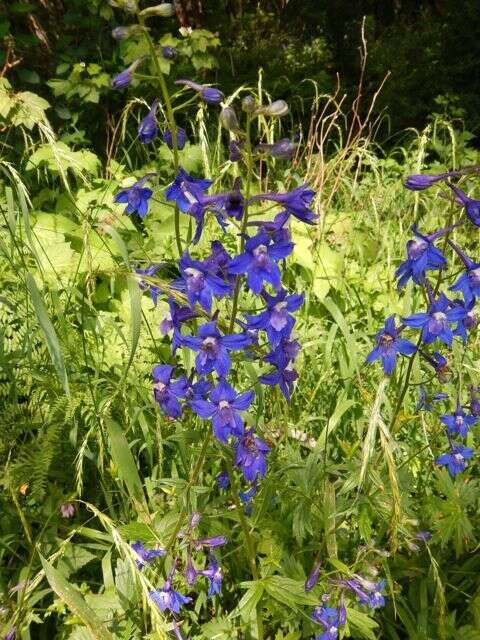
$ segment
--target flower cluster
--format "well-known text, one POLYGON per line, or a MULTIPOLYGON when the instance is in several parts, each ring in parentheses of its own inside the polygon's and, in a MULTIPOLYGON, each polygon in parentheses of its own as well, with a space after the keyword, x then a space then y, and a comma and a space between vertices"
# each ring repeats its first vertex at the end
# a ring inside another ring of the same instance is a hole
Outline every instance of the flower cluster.
MULTIPOLYGON (((174 84, 196 94, 207 105, 221 105, 220 123, 229 133, 229 155, 237 173, 244 173, 243 181, 237 177, 229 189, 218 191, 210 178, 193 176, 180 166, 178 153, 187 143, 187 133, 175 123, 169 96, 162 91, 162 98, 156 98, 138 128, 138 140, 147 146, 159 139, 161 130, 163 142, 173 151, 175 174, 163 197, 174 207, 176 223, 182 214, 188 217, 194 235, 186 238, 180 237, 180 225, 176 224, 176 242, 179 253, 179 262, 148 265, 136 269, 139 286, 149 292, 155 305, 161 300, 170 308, 160 325, 162 335, 171 337, 171 360, 153 367, 153 396, 161 412, 171 420, 199 418, 205 422, 203 439, 207 443, 212 433, 227 468, 215 477, 219 488, 236 491, 235 502, 249 514, 261 480, 266 474, 270 447, 253 425, 259 422, 247 414, 255 404, 255 379, 246 386, 241 364, 256 362, 261 368, 257 383, 277 388, 289 402, 298 376, 294 366, 301 347, 294 335, 295 313, 303 304, 304 296, 287 290, 282 283, 282 268, 295 247, 289 230, 292 217, 311 226, 319 219, 312 206, 315 192, 305 183, 289 191, 251 194, 252 165, 255 159, 269 155, 278 160, 291 158, 297 150, 298 140, 281 139, 277 144, 250 143, 251 120, 257 116, 276 118, 288 113, 288 105, 282 100, 259 106, 251 95, 241 100, 247 127, 242 131, 234 107, 224 104, 225 96, 220 90, 186 79, 177 79, 174 84), (164 285, 158 275, 165 264, 179 275, 164 285), (191 352, 193 358, 183 358, 183 362, 193 362, 190 369, 180 366, 176 355, 179 349, 191 352), (216 228, 223 238, 207 242, 205 236, 216 228), (237 245, 236 253, 227 251, 225 239, 230 237, 229 247, 237 245), (239 491, 234 476, 238 473, 244 482, 239 491), (158 121, 159 113, 166 114, 167 122, 163 125, 158 121)), ((191 588, 201 576, 208 580, 208 596, 221 593, 222 571, 212 549, 227 542, 224 537, 195 540, 192 533, 197 523, 193 517, 189 530, 180 537, 185 542, 186 566, 183 577, 191 588), (206 568, 196 568, 194 554, 205 548, 209 551, 206 568)), ((114 202, 126 204, 125 213, 146 217, 154 190, 155 173, 148 173, 117 193, 114 202)), ((181 563, 176 557, 163 587, 151 593, 151 597, 161 610, 178 614, 181 607, 192 600, 172 587, 181 563)), ((138 541, 132 545, 140 570, 168 552, 164 549, 147 549, 138 541)), ((133 63, 113 80, 113 88, 121 89, 130 86, 138 67, 149 58, 144 56, 133 63)), ((132 29, 116 29, 115 38, 125 38, 132 29)), ((162 55, 171 61, 176 56, 162 50, 162 55)), ((149 38, 148 31, 134 29, 139 33, 149 38)))
MULTIPOLYGON (((347 610, 345 606, 345 601, 349 594, 355 596, 358 603, 374 610, 385 606, 385 598, 382 592, 385 588, 385 580, 375 582, 355 573, 347 579, 331 579, 328 584, 337 591, 338 599, 338 607, 327 606, 333 598, 332 592, 321 597, 321 604, 316 607, 310 616, 312 620, 323 626, 323 634, 315 636, 315 640, 337 640, 340 628, 346 624, 347 618, 347 610)), ((321 562, 317 562, 305 583, 305 592, 311 591, 318 582, 320 572, 321 562)))
MULTIPOLYGON (((380 358, 386 375, 391 375, 395 371, 398 355, 412 357, 419 356, 441 383, 448 382, 450 375, 447 357, 437 350, 430 352, 429 348, 437 349, 441 346, 452 348, 455 338, 466 344, 471 331, 475 329, 478 322, 474 304, 480 295, 480 265, 449 238, 455 229, 467 224, 480 227, 480 201, 472 199, 449 180, 464 175, 465 170, 448 172, 436 175, 413 175, 407 178, 405 185, 410 190, 421 191, 443 181, 454 193, 452 205, 461 205, 464 214, 454 223, 428 234, 421 233, 416 226, 412 226, 413 238, 407 242, 405 259, 396 270, 399 290, 410 280, 422 290, 427 303, 427 308, 402 319, 400 325, 396 325, 394 315, 386 319, 384 327, 377 334, 375 347, 366 358, 368 363, 380 358), (454 280, 450 280, 449 292, 462 296, 454 298, 440 289, 448 279, 448 262, 444 252, 448 247, 461 265, 460 275, 454 280), (415 342, 402 337, 407 329, 417 330, 419 334, 415 342)), ((459 375, 456 408, 452 413, 439 416, 440 421, 446 428, 449 450, 437 457, 436 463, 447 467, 451 475, 455 476, 466 468, 466 461, 472 457, 474 451, 463 442, 478 419, 475 389, 471 391, 470 414, 464 410, 469 408, 461 403, 461 378, 459 375)), ((428 393, 422 383, 417 410, 433 411, 433 404, 448 399, 447 393, 428 393)))

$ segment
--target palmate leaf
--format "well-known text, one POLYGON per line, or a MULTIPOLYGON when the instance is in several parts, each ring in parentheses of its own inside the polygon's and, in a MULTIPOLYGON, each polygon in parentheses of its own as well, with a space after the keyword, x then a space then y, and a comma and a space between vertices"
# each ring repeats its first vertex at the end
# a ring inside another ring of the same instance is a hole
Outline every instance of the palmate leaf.
POLYGON ((69 583, 61 573, 57 570, 44 558, 40 556, 46 578, 50 586, 55 593, 82 622, 88 630, 90 638, 94 640, 115 640, 115 638, 97 616, 93 609, 87 604, 79 591, 69 583))

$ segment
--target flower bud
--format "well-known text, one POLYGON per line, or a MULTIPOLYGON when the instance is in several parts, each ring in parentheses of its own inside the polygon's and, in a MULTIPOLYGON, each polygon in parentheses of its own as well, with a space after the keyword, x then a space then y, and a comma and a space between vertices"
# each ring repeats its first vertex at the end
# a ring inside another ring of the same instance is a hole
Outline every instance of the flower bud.
POLYGON ((109 0, 109 5, 115 8, 121 9, 129 13, 136 13, 138 10, 138 5, 136 0, 109 0))
POLYGON ((266 116, 277 117, 281 117, 285 115, 289 112, 289 107, 287 103, 283 100, 277 100, 269 105, 260 107, 256 111, 257 113, 262 114, 266 116))
POLYGON ((201 513, 197 512, 195 512, 191 515, 190 522, 190 528, 195 528, 198 524, 200 521, 201 517, 201 513))
POLYGON ((72 518, 75 514, 75 507, 72 503, 68 502, 64 503, 60 506, 60 512, 63 518, 68 519, 72 518))
POLYGON ((162 56, 163 58, 168 60, 172 60, 176 58, 178 54, 177 50, 173 47, 169 46, 163 46, 161 50, 162 56))
POLYGON ((252 95, 246 95, 242 100, 242 110, 248 113, 252 113, 256 110, 256 105, 255 100, 252 95))
POLYGON ((171 17, 175 14, 174 8, 172 3, 161 3, 161 4, 151 7, 146 8, 140 12, 140 16, 144 17, 148 17, 157 16, 166 18, 171 17))
POLYGON ((143 26, 136 24, 128 26, 120 26, 113 29, 111 33, 112 37, 116 40, 124 40, 134 35, 144 32, 146 30, 143 26))
POLYGON ((220 113, 220 123, 226 130, 231 131, 235 131, 239 129, 239 125, 235 111, 232 107, 224 107, 220 113))

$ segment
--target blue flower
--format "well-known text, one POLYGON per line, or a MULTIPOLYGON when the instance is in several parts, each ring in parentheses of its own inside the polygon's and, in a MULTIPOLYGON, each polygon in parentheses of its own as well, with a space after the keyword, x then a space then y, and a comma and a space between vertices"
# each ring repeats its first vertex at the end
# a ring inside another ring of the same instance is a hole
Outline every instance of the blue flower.
POLYGON ((191 556, 189 552, 186 568, 183 574, 189 586, 192 587, 195 583, 200 572, 194 568, 191 556))
POLYGON ((316 607, 311 615, 312 620, 320 624, 324 627, 324 632, 321 636, 316 636, 315 640, 336 640, 338 636, 339 627, 345 624, 346 620, 346 611, 343 606, 339 608, 329 607, 321 605, 321 606, 316 607))
POLYGON ((204 419, 212 418, 212 425, 214 434, 221 442, 226 443, 229 436, 232 435, 241 436, 244 432, 244 424, 238 412, 247 410, 251 404, 255 395, 253 391, 249 391, 239 395, 227 382, 222 380, 218 384, 211 392, 208 401, 199 399, 190 401, 190 405, 195 413, 204 419))
POLYGON ((157 137, 158 133, 158 128, 155 115, 158 107, 159 101, 155 100, 152 104, 148 114, 140 123, 138 129, 138 137, 141 143, 146 144, 150 143, 153 139, 157 137))
POLYGON ((310 592, 314 588, 318 581, 322 564, 322 563, 319 559, 315 564, 312 570, 307 578, 305 582, 304 588, 305 592, 310 592))
POLYGON ((448 381, 450 370, 448 366, 448 361, 442 354, 438 352, 434 352, 433 357, 423 351, 421 349, 419 352, 421 355, 434 369, 438 379, 440 382, 444 383, 448 381))
POLYGON ((407 241, 407 259, 397 269, 394 277, 399 278, 398 285, 399 288, 403 287, 411 277, 416 284, 423 283, 426 271, 441 269, 446 266, 447 262, 442 252, 433 244, 435 240, 443 235, 451 229, 442 229, 432 234, 426 236, 419 233, 417 228, 414 224, 412 228, 416 239, 407 241))
MULTIPOLYGON (((159 287, 152 285, 147 282, 140 280, 139 285, 142 290, 149 290, 152 300, 156 307, 158 296, 160 291, 159 287)), ((163 264, 155 264, 150 266, 145 269, 136 268, 135 271, 138 275, 142 275, 150 277, 154 277, 158 270, 162 268, 163 264)))
POLYGON ((178 290, 186 293, 188 301, 192 309, 198 303, 207 313, 211 313, 213 298, 219 298, 223 297, 231 293, 231 285, 209 271, 209 267, 203 262, 191 258, 186 251, 180 260, 179 264, 182 277, 177 279, 172 283, 172 287, 178 290))
POLYGON ((221 335, 214 320, 201 325, 198 331, 198 337, 194 336, 182 336, 182 343, 187 347, 198 352, 195 363, 197 372, 203 375, 216 371, 219 376, 226 376, 230 370, 231 366, 231 360, 228 354, 231 351, 239 351, 244 349, 251 344, 251 339, 246 333, 221 335))
MULTIPOLYGON (((176 130, 176 142, 178 150, 183 150, 188 139, 185 131, 183 128, 177 127, 176 130)), ((168 128, 163 135, 163 140, 164 142, 170 150, 173 150, 174 145, 173 144, 173 136, 171 131, 168 128)))
POLYGON ((170 201, 174 201, 178 207, 182 212, 187 213, 192 202, 196 199, 190 191, 191 188, 199 187, 203 193, 211 186, 212 182, 211 180, 204 178, 196 178, 187 173, 184 169, 180 167, 177 175, 172 184, 169 185, 166 191, 166 199, 170 201))
POLYGON ((146 549, 141 541, 136 541, 130 545, 133 550, 138 555, 138 559, 136 561, 136 566, 140 569, 149 564, 153 562, 157 557, 161 557, 166 555, 166 550, 162 548, 152 549, 146 549))
POLYGON ((150 592, 150 596, 154 603, 158 606, 161 611, 169 610, 175 613, 179 613, 182 606, 191 602, 191 598, 183 595, 172 589, 170 580, 167 581, 161 590, 155 590, 150 592))
POLYGON ((251 201, 262 200, 269 200, 275 202, 284 206, 288 213, 300 220, 308 224, 313 224, 318 220, 319 216, 311 208, 311 203, 316 193, 306 185, 303 185, 290 192, 282 193, 267 193, 257 195, 251 198, 251 201))
POLYGON ((209 564, 207 568, 197 572, 201 575, 207 578, 209 582, 208 597, 210 597, 216 594, 221 595, 221 590, 222 584, 223 574, 222 570, 213 554, 210 554, 209 559, 209 564))
POLYGON ((175 85, 181 85, 186 86, 193 89, 197 91, 200 97, 206 102, 212 104, 218 104, 222 102, 225 97, 223 93, 219 90, 215 88, 211 87, 207 87, 193 81, 185 79, 175 80, 175 85))
POLYGON ((409 175, 404 184, 407 189, 414 191, 419 191, 424 190, 432 186, 439 181, 445 180, 450 177, 456 177, 461 175, 461 172, 451 171, 453 172, 446 172, 434 175, 420 174, 409 175))
POLYGON ((193 541, 193 545, 196 550, 200 550, 204 547, 211 548, 215 548, 226 545, 228 542, 227 536, 222 535, 217 536, 196 540, 193 541))
POLYGON ((291 364, 284 366, 278 367, 277 370, 270 373, 259 376, 259 382, 266 385, 273 386, 278 385, 282 393, 288 402, 289 402, 294 389, 294 383, 298 378, 298 372, 292 368, 291 364))
POLYGON ((174 47, 170 46, 163 46, 161 49, 162 56, 164 59, 171 60, 176 58, 178 54, 177 50, 174 47))
POLYGON ((437 339, 451 347, 453 339, 453 332, 450 326, 452 323, 457 322, 465 316, 465 312, 459 305, 455 305, 442 293, 436 301, 431 298, 431 302, 427 312, 416 313, 402 320, 409 327, 422 329, 422 341, 426 344, 434 343, 437 339))
POLYGON ((480 200, 476 200, 469 197, 461 190, 457 187, 449 182, 447 182, 448 186, 453 190, 456 195, 456 199, 458 203, 463 205, 466 213, 471 222, 476 226, 480 226, 480 200))
POLYGON ((228 269, 230 274, 240 275, 247 274, 247 284, 254 293, 258 295, 262 290, 264 282, 269 282, 277 291, 281 286, 281 275, 277 262, 291 254, 294 246, 293 242, 272 243, 270 237, 267 233, 261 232, 255 236, 248 239, 245 246, 245 252, 232 259, 228 269))
POLYGON ((239 497, 242 502, 248 505, 255 496, 256 495, 258 490, 257 483, 255 480, 247 491, 240 491, 239 493, 239 497))
POLYGON ((468 336, 468 332, 472 330, 477 326, 478 322, 477 316, 473 309, 475 305, 475 300, 473 297, 470 303, 466 304, 460 301, 455 301, 455 304, 460 306, 464 312, 464 316, 459 321, 453 333, 455 335, 461 337, 464 343, 466 343, 468 336))
POLYGON ((440 421, 447 426, 448 433, 452 435, 458 435, 462 437, 466 437, 471 427, 478 422, 478 418, 474 416, 467 416, 458 402, 456 410, 453 414, 440 416, 440 421))
POLYGON ((224 471, 221 472, 215 476, 215 480, 219 488, 225 490, 229 488, 230 484, 228 473, 224 471))
POLYGON ((235 277, 228 274, 228 268, 231 261, 231 257, 220 241, 216 240, 211 242, 211 253, 204 261, 205 267, 213 274, 225 280, 227 280, 233 284, 235 277))
POLYGON ((424 385, 419 385, 419 398, 416 407, 416 411, 424 410, 430 412, 433 408, 433 402, 439 402, 444 400, 448 398, 448 393, 438 393, 432 396, 427 398, 426 391, 424 385))
POLYGON ((376 336, 376 346, 369 354, 366 359, 367 364, 381 357, 385 375, 391 375, 396 365, 396 361, 398 353, 408 356, 412 355, 416 350, 416 346, 409 341, 399 337, 400 332, 395 325, 395 320, 393 315, 385 320, 384 328, 379 331, 376 336))
POLYGON ((298 144, 288 138, 284 138, 272 144, 262 143, 257 146, 256 150, 266 153, 276 159, 283 160, 291 159, 296 153, 298 148, 298 144))
POLYGON ((452 242, 448 243, 453 247, 461 259, 465 267, 466 272, 462 274, 454 285, 450 287, 450 291, 461 291, 464 297, 466 304, 470 304, 476 297, 480 296, 480 263, 475 263, 457 246, 452 242))
POLYGON ((200 317, 199 315, 188 307, 182 307, 175 302, 171 297, 168 301, 170 311, 165 315, 160 324, 160 333, 164 336, 173 330, 172 345, 172 351, 174 355, 177 348, 181 346, 181 339, 180 330, 181 324, 194 318, 200 317))
POLYGON ((266 474, 266 456, 271 449, 262 440, 255 436, 251 428, 234 444, 235 454, 235 465, 241 469, 246 481, 254 482, 258 476, 264 477, 266 474))
POLYGON ((473 449, 459 445, 452 447, 450 452, 445 453, 436 458, 436 463, 439 465, 446 465, 451 475, 454 476, 464 471, 466 467, 465 461, 469 459, 473 456, 473 449))
POLYGON ((141 58, 135 60, 129 67, 118 74, 113 78, 111 85, 113 89, 121 89, 125 88, 129 86, 133 79, 133 74, 138 66, 142 63, 145 58, 141 56, 141 58))
POLYGON ((383 580, 377 583, 368 580, 354 573, 354 578, 347 580, 341 582, 353 591, 357 596, 360 603, 365 604, 372 609, 373 609, 385 606, 385 599, 381 592, 385 586, 385 581, 383 580))
POLYGON ((127 203, 127 207, 125 209, 125 213, 130 214, 136 212, 143 219, 148 211, 149 200, 153 194, 152 190, 144 187, 144 183, 152 176, 156 174, 150 173, 139 180, 131 187, 122 190, 115 195, 114 202, 119 203, 127 203))
POLYGON ((287 223, 290 217, 288 211, 282 211, 276 215, 273 221, 256 221, 250 222, 247 224, 258 226, 260 231, 269 235, 274 242, 281 243, 291 242, 292 238, 291 232, 287 223))
POLYGON ((188 382, 184 376, 175 381, 171 381, 171 377, 174 369, 172 365, 158 365, 153 368, 152 374, 155 383, 153 387, 154 397, 157 402, 164 413, 170 417, 175 418, 179 418, 182 413, 182 408, 177 398, 185 398, 188 387, 188 382))
POLYGON ((274 348, 280 343, 282 339, 287 339, 290 335, 296 320, 289 313, 295 311, 303 304, 304 298, 303 294, 287 295, 287 291, 283 290, 275 296, 271 296, 265 292, 262 294, 267 303, 267 309, 256 316, 245 314, 247 329, 262 330, 266 331, 269 340, 274 348))
POLYGON ((229 144, 229 158, 230 162, 238 162, 241 158, 241 153, 240 149, 241 145, 241 142, 236 140, 232 140, 229 144))
POLYGON ((471 414, 477 417, 480 416, 480 398, 478 398, 477 392, 480 390, 471 385, 469 389, 470 393, 470 410, 471 414))

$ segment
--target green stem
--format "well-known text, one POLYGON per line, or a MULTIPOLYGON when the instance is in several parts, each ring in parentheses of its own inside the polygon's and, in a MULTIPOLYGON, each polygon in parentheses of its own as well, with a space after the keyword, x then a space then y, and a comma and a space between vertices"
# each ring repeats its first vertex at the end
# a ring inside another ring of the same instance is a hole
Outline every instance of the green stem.
MULTIPOLYGON (((247 170, 245 192, 245 205, 243 215, 242 224, 240 232, 240 253, 243 253, 245 245, 245 237, 248 220, 248 201, 250 197, 251 186, 251 182, 253 171, 253 167, 251 145, 251 119, 249 114, 247 114, 246 131, 247 170)), ((241 276, 237 276, 235 282, 232 310, 229 330, 230 334, 235 326, 235 322, 238 309, 238 305, 241 282, 241 276)))
MULTIPOLYGON (((172 144, 173 158, 175 173, 178 173, 179 162, 179 158, 177 142, 177 132, 174 113, 164 75, 160 67, 155 46, 148 32, 145 30, 144 34, 147 40, 153 62, 159 83, 166 112, 167 119, 172 137, 172 144)), ((180 231, 180 213, 178 207, 175 205, 174 218, 175 236, 177 248, 180 257, 183 253, 183 250, 180 231)))
MULTIPOLYGON (((208 447, 211 437, 211 431, 209 428, 204 439, 200 453, 187 485, 186 488, 186 495, 188 496, 191 487, 195 485, 203 465, 208 447)), ((166 546, 167 551, 172 548, 177 538, 178 533, 183 525, 188 512, 187 502, 185 503, 182 509, 172 534, 166 546)))
MULTIPOLYGON (((239 518, 240 523, 244 536, 248 560, 251 568, 252 577, 256 581, 260 581, 260 575, 257 564, 254 544, 250 532, 249 526, 240 501, 238 493, 238 489, 231 461, 227 459, 226 464, 230 481, 230 485, 232 490, 232 496, 239 518)), ((264 640, 264 631, 261 610, 259 601, 256 608, 257 640, 264 640)))

